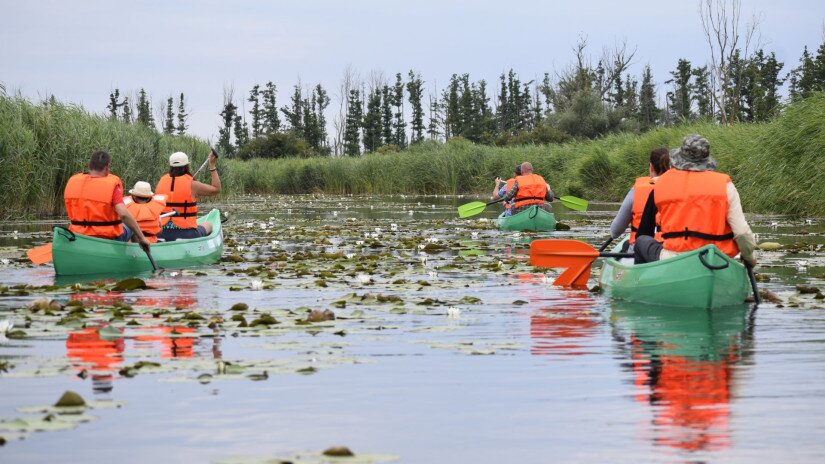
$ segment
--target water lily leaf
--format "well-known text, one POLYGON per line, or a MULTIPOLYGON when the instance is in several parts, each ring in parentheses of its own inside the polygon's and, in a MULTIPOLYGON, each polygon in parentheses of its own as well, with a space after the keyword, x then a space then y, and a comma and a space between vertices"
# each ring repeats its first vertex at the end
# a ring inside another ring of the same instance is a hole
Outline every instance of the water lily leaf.
POLYGON ((112 291, 131 291, 141 289, 146 289, 150 288, 146 285, 145 281, 139 278, 128 278, 118 282, 112 287, 112 291))

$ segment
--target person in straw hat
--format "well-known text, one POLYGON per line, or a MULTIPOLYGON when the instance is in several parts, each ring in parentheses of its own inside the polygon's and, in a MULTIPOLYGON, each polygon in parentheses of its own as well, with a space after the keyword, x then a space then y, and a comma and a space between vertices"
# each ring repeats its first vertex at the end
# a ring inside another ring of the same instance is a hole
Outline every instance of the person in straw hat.
POLYGON ((151 191, 151 186, 148 182, 138 181, 129 192, 130 196, 124 198, 124 203, 127 209, 132 215, 138 223, 140 229, 149 242, 153 243, 157 242, 159 234, 161 230, 161 220, 160 216, 166 205, 166 197, 163 195, 156 195, 151 191))
POLYGON ((214 152, 209 155, 208 164, 211 175, 211 183, 207 184, 195 181, 189 170, 189 158, 184 152, 174 152, 169 159, 170 172, 162 176, 157 185, 157 193, 167 196, 167 201, 164 213, 176 211, 176 215, 170 218, 163 218, 161 222, 163 226, 159 236, 162 240, 169 241, 202 237, 212 233, 212 224, 207 221, 197 222, 198 204, 198 197, 216 195, 221 192, 221 181, 216 168, 217 157, 214 152))
POLYGON ((705 138, 697 134, 690 134, 684 138, 680 148, 670 151, 672 168, 660 176, 646 203, 637 233, 635 249, 635 261, 639 263, 650 262, 675 256, 681 253, 693 250, 712 243, 731 258, 740 253, 743 260, 753 266, 756 262, 754 251, 756 244, 754 235, 744 216, 738 192, 729 176, 715 172, 718 163, 710 156, 710 144, 705 138), (658 242, 653 238, 658 214, 662 242, 658 242))

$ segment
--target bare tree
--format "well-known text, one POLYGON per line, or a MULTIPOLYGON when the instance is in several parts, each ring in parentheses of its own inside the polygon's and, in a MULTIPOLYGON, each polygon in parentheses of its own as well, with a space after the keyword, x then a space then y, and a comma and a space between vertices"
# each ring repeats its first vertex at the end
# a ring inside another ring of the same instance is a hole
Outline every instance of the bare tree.
MULTIPOLYGON (((712 78, 714 100, 719 111, 721 121, 726 124, 734 123, 737 111, 727 112, 727 97, 732 76, 731 61, 735 53, 740 49, 742 58, 747 59, 750 55, 751 43, 759 28, 760 18, 756 15, 743 27, 741 23, 741 0, 700 0, 698 10, 705 37, 711 53, 710 71, 712 78)), ((738 104, 738 101, 733 103, 735 108, 738 104)))
POLYGON ((338 114, 334 115, 332 123, 335 130, 335 135, 333 139, 332 147, 334 156, 339 156, 343 154, 343 141, 346 124, 346 118, 348 111, 348 97, 351 89, 358 87, 358 78, 351 65, 347 65, 344 71, 341 82, 339 85, 337 97, 339 101, 339 107, 338 114))
POLYGON ((632 51, 628 50, 626 39, 623 39, 621 43, 616 42, 611 49, 604 46, 600 62, 604 70, 604 78, 599 89, 600 96, 604 99, 607 93, 612 89, 615 82, 627 69, 632 63, 634 57, 637 51, 637 47, 634 47, 632 51))

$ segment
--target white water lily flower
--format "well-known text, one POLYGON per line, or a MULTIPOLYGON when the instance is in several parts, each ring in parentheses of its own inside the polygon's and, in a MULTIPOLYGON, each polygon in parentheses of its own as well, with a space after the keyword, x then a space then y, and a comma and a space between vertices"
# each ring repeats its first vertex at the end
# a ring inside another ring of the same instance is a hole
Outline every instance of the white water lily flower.
POLYGON ((380 235, 377 233, 374 232, 370 234, 370 237, 374 239, 377 239, 380 235))
POLYGON ((419 259, 422 265, 426 265, 427 259, 428 259, 427 256, 420 256, 419 259))
POLYGON ((5 334, 11 331, 14 326, 13 322, 9 319, 5 319, 1 321, 0 322, 0 336, 5 336, 5 334))
POLYGON ((391 231, 397 231, 398 229, 398 225, 395 223, 391 223, 390 226, 391 231))
POLYGON ((438 238, 434 237, 428 237, 426 240, 427 242, 432 243, 436 243, 440 240, 438 238))
POLYGON ((171 277, 176 277, 180 275, 180 272, 174 271, 173 271, 168 274, 171 277))
POLYGON ((812 219, 805 219, 805 224, 808 225, 812 225, 813 222, 812 219))
POLYGON ((250 282, 250 289, 255 291, 262 290, 263 288, 263 281, 258 279, 255 279, 250 282))
POLYGON ((434 204, 432 204, 430 205, 431 209, 435 209, 436 207, 436 205, 434 204))
POLYGON ((418 247, 418 249, 423 250, 425 247, 425 245, 423 244, 419 244, 418 247))
POLYGON ((357 245, 363 245, 365 242, 363 240, 359 240, 354 243, 357 245))
POLYGON ((245 250, 245 247, 241 245, 240 245, 236 247, 236 250, 239 252, 241 252, 245 250))
POLYGON ((294 230, 297 228, 294 226, 289 226, 289 230, 294 230))
POLYGON ((474 231, 470 233, 472 238, 476 238, 478 236, 478 232, 474 231))
POLYGON ((512 235, 513 238, 517 238, 521 237, 522 234, 519 232, 514 232, 512 235))
POLYGON ((265 223, 260 223, 259 225, 260 229, 265 230, 267 228, 267 224, 265 223))
POLYGON ((348 259, 351 259, 355 257, 357 255, 354 253, 348 253, 344 256, 348 259))
POLYGON ((373 280, 371 276, 366 274, 357 274, 356 279, 362 284, 367 284, 372 282, 373 280))
POLYGON ((333 212, 333 216, 337 217, 338 215, 338 211, 333 211, 332 214, 333 212))
POLYGON ((456 319, 461 317, 461 309, 457 307, 452 307, 452 306, 447 308, 447 314, 448 318, 456 319))
POLYGON ((10 259, 6 258, 2 258, 1 260, 0 258, 0 264, 2 264, 4 266, 8 266, 10 263, 10 259))
POLYGON ((428 273, 429 277, 433 278, 437 278, 438 276, 438 275, 437 271, 429 271, 428 273))
POLYGON ((480 218, 476 221, 481 222, 485 223, 490 221, 489 220, 488 218, 480 218))
POLYGON ((276 246, 280 245, 281 242, 278 240, 272 240, 271 243, 272 246, 276 246))
POLYGON ((370 233, 368 232, 364 232, 364 238, 368 238, 370 237, 370 233))
POLYGON ((287 214, 292 214, 292 209, 287 209, 287 214))
POLYGON ((413 210, 409 210, 408 213, 408 215, 412 216, 413 214, 413 210))
POLYGON ((796 269, 800 272, 806 272, 808 263, 806 260, 797 260, 795 263, 796 269))
POLYGON ((247 228, 251 228, 254 227, 254 223, 252 222, 248 222, 245 224, 247 228))
POLYGON ((779 225, 780 224, 776 221, 772 221, 770 225, 772 229, 777 229, 779 225))

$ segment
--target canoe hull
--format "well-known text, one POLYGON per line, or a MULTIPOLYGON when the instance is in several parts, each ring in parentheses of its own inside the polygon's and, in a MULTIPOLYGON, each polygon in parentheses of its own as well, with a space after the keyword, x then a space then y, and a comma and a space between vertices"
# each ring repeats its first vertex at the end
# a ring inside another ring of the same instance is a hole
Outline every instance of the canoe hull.
POLYGON ((748 277, 743 265, 727 256, 712 244, 672 258, 651 263, 636 265, 623 263, 614 259, 604 259, 599 285, 613 298, 626 301, 649 304, 680 307, 703 308, 715 308, 742 304, 750 290, 748 277))
POLYGON ((555 230, 556 221, 553 213, 549 212, 538 206, 533 206, 529 208, 509 217, 505 217, 503 212, 497 219, 497 225, 501 230, 516 231, 551 231, 555 230))
MULTIPOLYGON (((69 233, 61 228, 55 228, 53 234, 53 257, 55 273, 60 276, 102 274, 135 274, 153 270, 151 264, 142 249, 136 243, 126 243, 69 233)), ((209 214, 198 219, 198 223, 209 219, 213 226, 213 231, 208 237, 152 244, 151 251, 153 257, 159 267, 172 269, 212 264, 220 260, 223 249, 223 237, 219 210, 213 209, 209 214)))

